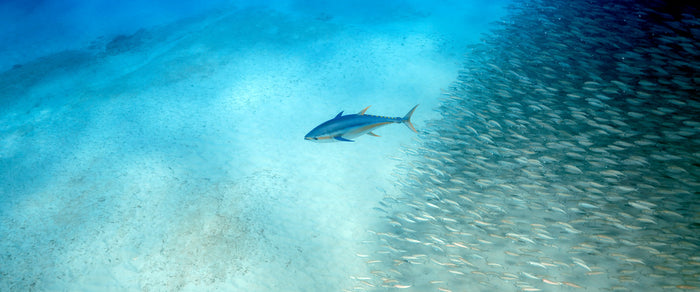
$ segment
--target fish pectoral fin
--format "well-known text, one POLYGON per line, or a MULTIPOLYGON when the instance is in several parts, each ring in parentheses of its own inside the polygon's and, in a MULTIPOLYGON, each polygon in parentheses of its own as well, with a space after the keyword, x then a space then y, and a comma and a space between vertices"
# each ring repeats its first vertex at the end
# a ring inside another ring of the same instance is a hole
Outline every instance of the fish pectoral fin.
POLYGON ((375 137, 380 137, 382 136, 372 133, 374 132, 369 132, 368 134, 375 137))
POLYGON ((355 141, 344 138, 342 136, 338 136, 333 138, 339 141, 349 142, 353 142, 355 141))

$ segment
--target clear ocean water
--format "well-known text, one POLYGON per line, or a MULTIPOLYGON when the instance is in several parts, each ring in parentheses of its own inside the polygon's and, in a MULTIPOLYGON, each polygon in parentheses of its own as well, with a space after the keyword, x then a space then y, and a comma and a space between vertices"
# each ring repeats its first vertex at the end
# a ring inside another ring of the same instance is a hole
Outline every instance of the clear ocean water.
POLYGON ((697 5, 670 1, 402 1, 319 1, 311 0, 174 2, 170 1, 11 1, 0 2, 0 291, 657 291, 700 290, 700 16, 697 5), (356 114, 369 105, 366 115, 402 117, 418 103, 411 120, 418 133, 397 124, 386 124, 348 142, 352 125, 328 137, 333 143, 316 143, 303 138, 311 129, 339 114, 356 114))

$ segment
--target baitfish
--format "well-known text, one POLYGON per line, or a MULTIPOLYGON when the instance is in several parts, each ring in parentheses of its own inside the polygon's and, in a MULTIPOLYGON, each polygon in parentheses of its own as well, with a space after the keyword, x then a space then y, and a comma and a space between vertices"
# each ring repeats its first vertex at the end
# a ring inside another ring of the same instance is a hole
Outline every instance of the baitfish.
POLYGON ((305 140, 309 140, 319 142, 334 142, 338 141, 353 142, 352 138, 367 134, 377 137, 380 137, 373 133, 372 130, 391 123, 402 123, 415 132, 417 132, 410 121, 411 116, 418 105, 416 105, 403 117, 392 117, 378 116, 365 114, 369 106, 364 109, 357 114, 343 115, 343 110, 332 119, 325 122, 316 127, 305 136, 305 140))

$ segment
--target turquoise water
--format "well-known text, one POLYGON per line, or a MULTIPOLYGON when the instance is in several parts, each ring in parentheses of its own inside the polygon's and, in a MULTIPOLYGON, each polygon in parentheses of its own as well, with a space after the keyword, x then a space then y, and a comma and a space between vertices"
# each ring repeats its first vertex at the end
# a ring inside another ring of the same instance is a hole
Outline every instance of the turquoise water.
POLYGON ((0 226, 0 291, 617 291, 700 290, 700 101, 698 93, 700 58, 698 8, 667 2, 508 1, 486 3, 439 1, 335 2, 289 0, 258 3, 215 1, 190 5, 66 1, 6 2, 0 4, 0 226), (387 125, 351 142, 315 143, 302 139, 310 130, 342 111, 352 115, 371 105, 367 114, 400 118, 417 103, 412 119, 418 134, 399 124, 387 125))
POLYGON ((395 189, 391 173, 398 161, 391 158, 405 145, 415 145, 416 135, 402 126, 386 127, 376 132, 383 137, 361 137, 356 143, 316 144, 302 139, 309 130, 343 110, 354 113, 371 104, 370 114, 400 116, 420 102, 413 121, 419 128, 439 114, 432 112, 442 91, 456 79, 466 45, 478 42, 481 35, 505 13, 503 1, 495 4, 398 2, 325 5, 321 2, 281 1, 264 4, 213 2, 179 6, 163 1, 144 6, 138 2, 115 5, 110 2, 46 1, 29 4, 19 2, 3 4, 2 47, 0 90, 0 238, 0 291, 125 291, 129 290, 332 291, 353 287, 351 276, 364 270, 365 262, 355 256, 355 249, 371 236, 365 230, 380 218, 372 210, 386 193, 395 189))

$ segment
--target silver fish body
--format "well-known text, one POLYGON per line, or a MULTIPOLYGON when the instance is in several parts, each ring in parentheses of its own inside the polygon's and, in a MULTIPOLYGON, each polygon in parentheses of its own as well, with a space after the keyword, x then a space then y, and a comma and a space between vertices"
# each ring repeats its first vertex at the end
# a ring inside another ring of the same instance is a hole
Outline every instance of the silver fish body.
POLYGON ((366 134, 374 136, 379 136, 371 132, 376 128, 393 123, 402 123, 415 132, 417 132, 409 120, 418 105, 416 105, 403 117, 389 117, 364 114, 369 106, 357 114, 343 115, 342 111, 332 119, 325 122, 314 128, 305 136, 305 140, 317 142, 335 142, 339 141, 350 142, 355 142, 351 139, 366 134))

